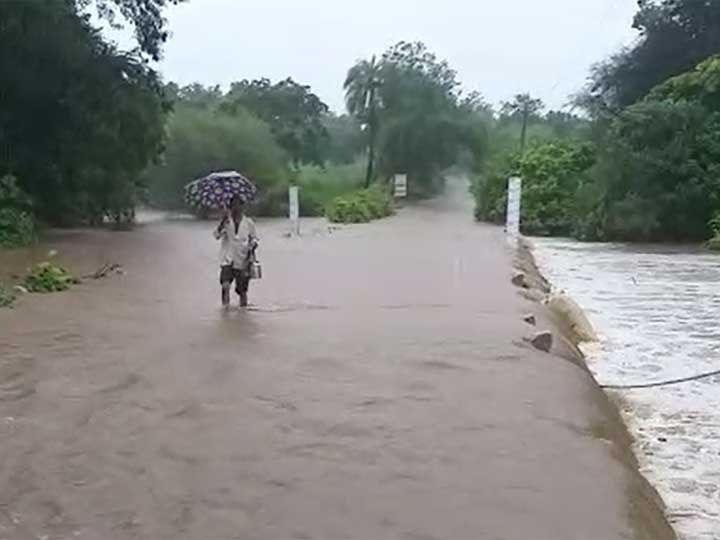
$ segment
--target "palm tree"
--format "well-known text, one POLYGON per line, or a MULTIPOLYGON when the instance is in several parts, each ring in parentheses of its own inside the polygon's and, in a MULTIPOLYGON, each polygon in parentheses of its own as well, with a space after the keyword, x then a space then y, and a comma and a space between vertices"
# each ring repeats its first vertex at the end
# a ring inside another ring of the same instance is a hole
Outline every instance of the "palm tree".
POLYGON ((501 109, 501 114, 509 116, 515 116, 520 115, 522 119, 522 124, 520 148, 520 153, 523 154, 526 146, 527 130, 528 118, 541 112, 545 106, 542 100, 533 98, 527 93, 525 94, 517 94, 512 101, 503 103, 501 109))
POLYGON ((380 70, 381 66, 377 62, 374 55, 371 60, 362 60, 357 62, 348 72, 344 85, 347 108, 349 112, 360 120, 368 128, 368 159, 365 183, 365 188, 369 187, 373 177, 375 157, 375 150, 379 119, 378 117, 379 99, 378 90, 381 84, 380 70))

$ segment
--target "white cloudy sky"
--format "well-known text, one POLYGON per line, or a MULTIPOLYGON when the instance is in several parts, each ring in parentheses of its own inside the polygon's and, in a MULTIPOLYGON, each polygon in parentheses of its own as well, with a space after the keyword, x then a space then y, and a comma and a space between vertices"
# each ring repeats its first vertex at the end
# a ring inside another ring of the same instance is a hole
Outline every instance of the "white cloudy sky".
POLYGON ((313 87, 314 91, 336 111, 343 110, 342 82, 348 67, 357 59, 379 53, 398 40, 421 40, 456 69, 465 89, 478 89, 491 101, 497 103, 519 92, 528 91, 544 99, 551 107, 558 108, 566 104, 568 96, 583 85, 589 66, 635 38, 630 24, 637 5, 635 0, 366 0, 355 2, 344 0, 190 0, 185 4, 172 8, 167 13, 172 36, 165 49, 165 57, 160 66, 166 80, 174 80, 181 84, 196 82, 226 85, 235 79, 267 77, 275 80, 289 76, 313 87))

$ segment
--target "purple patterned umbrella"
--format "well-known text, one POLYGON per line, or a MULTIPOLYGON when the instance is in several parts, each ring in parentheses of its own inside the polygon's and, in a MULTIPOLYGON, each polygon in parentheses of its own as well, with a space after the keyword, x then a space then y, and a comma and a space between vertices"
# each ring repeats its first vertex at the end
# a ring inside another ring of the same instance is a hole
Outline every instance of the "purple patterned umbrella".
POLYGON ((207 209, 223 209, 228 208, 233 197, 238 195, 244 203, 252 201, 256 197, 257 190, 254 184, 247 178, 236 171, 223 171, 221 172, 214 172, 203 178, 193 181, 185 186, 185 200, 191 207, 207 209))

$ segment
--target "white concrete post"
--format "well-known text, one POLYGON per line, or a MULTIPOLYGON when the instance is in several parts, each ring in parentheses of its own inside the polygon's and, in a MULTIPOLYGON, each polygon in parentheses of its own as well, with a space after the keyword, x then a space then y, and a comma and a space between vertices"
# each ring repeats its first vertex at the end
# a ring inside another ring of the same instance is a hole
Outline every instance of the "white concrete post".
POLYGON ((299 206, 299 188, 296 186, 289 186, 289 217, 291 224, 291 233, 298 236, 300 235, 299 206))
POLYGON ((394 196, 397 198, 403 198, 407 197, 407 174, 396 174, 394 177, 394 196))
POLYGON ((519 177, 511 177, 508 181, 507 204, 507 209, 506 232, 509 244, 513 247, 517 247, 517 245, 520 234, 521 201, 522 197, 522 179, 519 177))

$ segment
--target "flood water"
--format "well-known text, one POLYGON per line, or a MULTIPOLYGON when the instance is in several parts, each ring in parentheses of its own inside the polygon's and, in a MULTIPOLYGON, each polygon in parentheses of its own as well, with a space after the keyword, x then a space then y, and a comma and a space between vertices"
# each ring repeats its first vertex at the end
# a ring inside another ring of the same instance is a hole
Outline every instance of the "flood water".
MULTIPOLYGON (((567 292, 585 309, 601 338, 601 343, 585 347, 590 366, 601 384, 620 385, 649 383, 684 377, 720 369, 720 257, 702 252, 679 248, 641 247, 601 244, 584 244, 566 240, 533 239, 537 259, 544 273, 554 286, 567 292)), ((693 382, 660 388, 625 390, 618 393, 624 404, 624 415, 636 440, 636 447, 643 471, 665 500, 669 518, 682 538, 688 540, 715 540, 720 537, 720 376, 693 382)))
POLYGON ((216 243, 211 237, 212 223, 158 218, 132 232, 68 231, 54 234, 34 249, 0 254, 0 274, 22 273, 26 265, 57 248, 59 262, 81 276, 109 262, 123 265, 124 273, 86 282, 60 294, 24 296, 12 310, 0 310, 0 538, 11 540, 83 540, 450 539, 491 538, 554 540, 666 539, 666 534, 634 534, 639 530, 663 530, 652 507, 637 524, 628 516, 636 474, 616 458, 612 440, 598 438, 609 419, 586 372, 564 359, 535 351, 522 340, 531 330, 521 319, 530 307, 511 284, 511 261, 501 229, 474 224, 467 186, 461 185, 444 199, 402 210, 397 216, 368 225, 330 229, 322 221, 303 222, 303 238, 287 238, 283 221, 259 222, 264 280, 251 285, 251 310, 220 310, 216 243))

